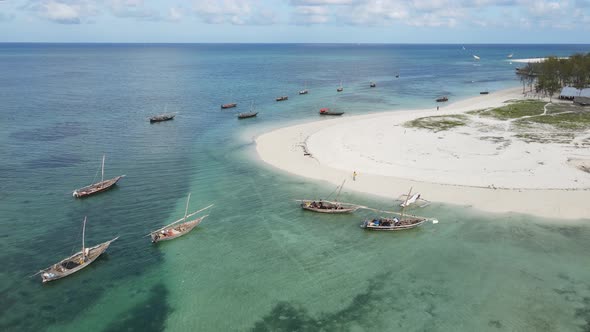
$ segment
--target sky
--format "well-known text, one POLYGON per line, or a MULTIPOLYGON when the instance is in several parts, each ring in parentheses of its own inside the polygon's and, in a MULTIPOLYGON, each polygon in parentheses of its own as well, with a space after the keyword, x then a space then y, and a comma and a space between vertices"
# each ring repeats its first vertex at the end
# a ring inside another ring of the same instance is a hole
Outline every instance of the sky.
POLYGON ((239 42, 244 43, 500 43, 590 43, 590 0, 543 1, 529 0, 425 0, 394 1, 390 0, 169 0, 0 0, 0 42, 110 42, 221 43, 239 42))

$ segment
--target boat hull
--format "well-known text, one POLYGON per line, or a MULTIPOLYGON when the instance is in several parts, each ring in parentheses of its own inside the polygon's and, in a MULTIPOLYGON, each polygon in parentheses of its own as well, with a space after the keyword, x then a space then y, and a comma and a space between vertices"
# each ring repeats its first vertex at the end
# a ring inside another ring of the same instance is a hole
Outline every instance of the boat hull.
POLYGON ((227 104, 221 105, 221 109, 225 109, 232 108, 236 107, 238 105, 235 103, 231 103, 233 104, 227 104))
POLYGON ((172 116, 168 117, 154 117, 150 118, 150 123, 154 123, 168 121, 173 120, 175 116, 172 116))
POLYGON ((342 204, 330 202, 321 202, 326 207, 320 208, 316 206, 313 206, 312 201, 303 201, 300 205, 302 209, 309 211, 318 213, 335 214, 341 214, 352 213, 359 209, 359 206, 350 205, 348 204, 342 204))
POLYGON ((254 113, 243 113, 238 115, 238 119, 243 119, 255 117, 257 116, 258 112, 254 113))
POLYGON ((321 112, 318 114, 322 115, 329 116, 340 116, 344 114, 344 112, 321 112))
POLYGON ((159 242, 172 240, 187 234, 202 222, 201 221, 207 216, 204 216, 191 221, 190 221, 171 227, 167 228, 156 233, 151 233, 152 243, 157 243, 159 242))
POLYGON ((116 185, 119 180, 125 176, 123 175, 114 178, 97 183, 83 188, 77 189, 72 193, 75 198, 82 198, 86 197, 106 191, 110 189, 115 185, 116 185))
POLYGON ((381 226, 371 225, 371 221, 366 220, 359 226, 362 228, 373 231, 399 231, 411 229, 416 228, 422 225, 426 222, 426 219, 411 219, 409 220, 404 220, 401 225, 396 226, 393 224, 390 226, 381 226), (405 223, 409 221, 406 225, 405 223))
POLYGON ((63 260, 44 270, 40 271, 41 273, 42 282, 45 283, 63 278, 75 273, 88 266, 107 250, 111 243, 118 239, 118 237, 90 248, 88 248, 88 253, 87 258, 81 265, 75 262, 82 260, 82 253, 81 251, 63 260), (67 267, 68 263, 77 265, 74 267, 69 269, 64 266, 65 263, 67 267))

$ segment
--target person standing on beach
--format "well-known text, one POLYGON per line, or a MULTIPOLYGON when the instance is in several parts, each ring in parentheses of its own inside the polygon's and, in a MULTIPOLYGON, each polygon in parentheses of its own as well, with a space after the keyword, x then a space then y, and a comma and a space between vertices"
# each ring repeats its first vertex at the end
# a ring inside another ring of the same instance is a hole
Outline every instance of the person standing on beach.
POLYGON ((439 106, 437 106, 437 112, 439 110, 439 106))
POLYGON ((353 181, 357 180, 356 179, 357 173, 356 171, 353 171, 353 181))

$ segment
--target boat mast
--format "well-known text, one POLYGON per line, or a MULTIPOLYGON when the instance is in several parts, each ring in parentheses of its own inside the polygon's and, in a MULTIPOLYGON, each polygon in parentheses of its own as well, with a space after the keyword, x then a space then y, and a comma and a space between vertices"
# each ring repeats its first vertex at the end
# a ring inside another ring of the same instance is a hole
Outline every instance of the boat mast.
POLYGON ((344 179, 338 190, 336 197, 336 202, 338 202, 338 198, 345 182, 347 180, 345 179, 344 179))
POLYGON ((188 211, 189 204, 191 193, 189 193, 187 200, 187 202, 185 212, 184 219, 183 217, 183 222, 187 221, 186 220, 187 215, 188 211))
POLYGON ((83 260, 84 262, 86 258, 85 249, 85 241, 84 243, 85 235, 85 228, 87 217, 85 216, 83 223, 82 241, 82 254, 83 260))
POLYGON ((402 207, 400 219, 400 223, 403 220, 404 212, 406 206, 411 194, 412 188, 412 186, 409 191, 402 207))
POLYGON ((105 181, 104 180, 104 167, 105 159, 105 155, 103 154, 102 162, 101 171, 101 182, 105 181))

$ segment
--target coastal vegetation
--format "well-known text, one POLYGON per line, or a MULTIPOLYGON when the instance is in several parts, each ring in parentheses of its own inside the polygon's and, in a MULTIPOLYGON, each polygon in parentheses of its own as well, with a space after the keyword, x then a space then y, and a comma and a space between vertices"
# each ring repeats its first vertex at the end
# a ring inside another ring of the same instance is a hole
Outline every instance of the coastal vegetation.
POLYGON ((527 84, 532 86, 534 81, 536 92, 542 93, 550 98, 564 86, 571 86, 577 89, 582 89, 590 86, 590 53, 584 54, 575 54, 567 58, 560 58, 552 56, 539 63, 529 63, 524 67, 517 70, 517 73, 521 74, 521 81, 523 85, 527 84))
POLYGON ((562 130, 579 131, 590 130, 590 112, 577 112, 572 111, 568 112, 549 114, 543 116, 531 117, 517 120, 515 124, 521 126, 521 127, 533 124, 538 124, 549 125, 553 127, 557 130, 562 130))
POLYGON ((487 117, 491 117, 500 120, 506 120, 518 118, 525 116, 530 116, 539 115, 543 114, 544 110, 545 102, 536 100, 519 100, 505 106, 481 111, 477 112, 478 115, 487 117))
POLYGON ((436 132, 448 130, 457 127, 464 126, 467 124, 468 116, 460 114, 454 115, 445 115, 426 117, 418 118, 411 121, 405 123, 404 126, 408 128, 418 128, 431 130, 436 132))
MULTIPOLYGON (((448 130, 458 127, 472 124, 484 131, 496 122, 503 127, 510 128, 514 137, 528 142, 569 144, 575 141, 577 137, 585 131, 590 130, 590 109, 569 103, 549 103, 538 100, 520 100, 511 102, 507 105, 495 108, 474 110, 461 114, 424 117, 404 123, 404 127, 430 130, 436 132, 448 130), (490 124, 489 120, 495 121, 490 124), (481 121, 488 118, 486 122, 481 121)), ((578 140, 578 145, 589 146, 587 142, 578 140)), ((498 138, 499 143, 507 138, 498 138)), ((484 139, 490 139, 487 135, 484 139)))

